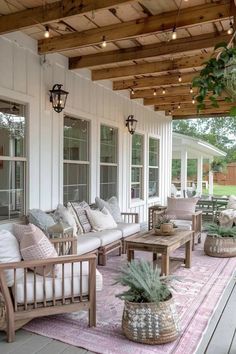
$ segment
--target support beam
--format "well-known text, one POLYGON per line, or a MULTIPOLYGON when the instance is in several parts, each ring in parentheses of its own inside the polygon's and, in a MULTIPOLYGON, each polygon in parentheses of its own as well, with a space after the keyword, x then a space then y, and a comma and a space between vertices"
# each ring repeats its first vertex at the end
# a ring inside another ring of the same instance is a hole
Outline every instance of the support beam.
MULTIPOLYGON (((183 96, 189 97, 190 93, 190 83, 186 85, 177 86, 165 88, 165 94, 163 94, 162 89, 163 88, 158 88, 156 89, 157 95, 159 98, 167 96, 172 98, 176 96, 183 96)), ((134 94, 130 94, 130 98, 132 99, 147 98, 151 98, 155 97, 153 95, 154 89, 146 89, 140 90, 142 89, 138 90, 134 90, 134 94)), ((192 95, 196 94, 197 93, 197 89, 193 87, 193 91, 192 95)))
MULTIPOLYGON (((191 107, 193 96, 194 98, 194 94, 182 95, 171 96, 167 96, 167 94, 164 95, 160 93, 161 94, 159 94, 155 96, 152 94, 153 98, 144 98, 143 102, 145 106, 152 105, 161 106, 165 105, 177 107, 179 103, 183 108, 185 104, 187 104, 191 107)), ((218 101, 222 101, 223 104, 224 102, 224 97, 226 96, 222 96, 218 101)), ((210 102, 210 99, 207 97, 205 102, 210 102)), ((154 89, 153 92, 155 92, 154 89)))
POLYGON ((213 162, 213 158, 209 159, 209 176, 208 174, 209 182, 209 195, 213 195, 214 191, 213 188, 214 190, 214 175, 212 170, 211 169, 211 163, 213 162))
POLYGON ((187 53, 192 51, 205 49, 210 48, 214 48, 215 45, 220 42, 226 42, 229 40, 229 36, 226 34, 219 35, 215 33, 216 32, 192 37, 178 39, 174 41, 167 42, 154 44, 131 48, 117 50, 105 52, 82 56, 70 58, 69 63, 69 69, 78 69, 109 64, 135 61, 150 58, 167 55, 171 55, 181 53, 187 53))
POLYGON ((95 45, 100 44, 104 35, 108 42, 112 41, 136 38, 136 37, 171 30, 178 16, 178 28, 192 26, 198 24, 215 21, 227 18, 229 17, 230 5, 230 0, 222 0, 218 2, 209 3, 181 9, 180 13, 177 11, 172 11, 140 19, 89 30, 85 31, 81 33, 77 32, 47 39, 40 40, 38 44, 38 49, 40 54, 43 54, 68 50, 90 45, 95 45))
POLYGON ((183 195, 183 191, 187 191, 187 164, 188 156, 186 148, 183 145, 181 152, 181 191, 183 195))
POLYGON ((203 157, 202 155, 198 157, 197 162, 197 191, 201 196, 202 192, 202 188, 203 174, 203 157))
MULTIPOLYGON (((166 112, 170 110, 172 111, 171 115, 174 116, 196 115, 198 115, 197 111, 197 107, 196 104, 189 104, 185 103, 187 104, 182 104, 180 109, 176 108, 176 104, 174 108, 173 105, 163 105, 155 106, 155 111, 166 111, 166 112)), ((210 104, 206 105, 206 108, 200 111, 200 114, 211 114, 211 113, 215 114, 220 113, 224 113, 228 115, 230 110, 234 105, 232 103, 228 103, 223 101, 221 101, 218 108, 212 107, 210 104)))
POLYGON ((53 3, 47 4, 44 6, 40 6, 32 8, 6 15, 0 16, 0 34, 7 33, 23 29, 33 26, 37 24, 46 24, 51 22, 56 21, 69 17, 76 15, 80 15, 92 11, 108 8, 124 3, 134 2, 134 0, 99 0, 95 1, 87 0, 64 0, 60 1, 57 1, 53 3))
MULTIPOLYGON (((113 89, 116 90, 121 90, 133 88, 137 88, 158 87, 163 86, 167 87, 171 85, 178 85, 180 84, 179 79, 179 75, 173 74, 175 75, 165 75, 153 77, 148 77, 137 79, 130 80, 114 81, 113 84, 113 89)), ((196 72, 192 73, 186 73, 181 75, 182 80, 181 83, 186 83, 190 84, 192 82, 193 78, 197 76, 199 74, 196 72)))
MULTIPOLYGON (((179 116, 172 113, 171 116, 172 116, 172 120, 178 120, 195 119, 209 119, 210 117, 213 118, 220 118, 228 116, 224 113, 214 113, 198 114, 197 116, 196 111, 194 115, 194 113, 179 116)), ((168 115, 167 111, 166 114, 168 115)))
POLYGON ((194 55, 188 57, 184 57, 171 60, 160 61, 142 64, 129 65, 125 66, 95 70, 92 71, 92 81, 100 80, 122 78, 126 78, 134 76, 148 74, 161 73, 165 74, 168 72, 175 72, 184 69, 194 68, 198 68, 202 67, 203 63, 211 57, 212 53, 203 53, 198 56, 194 55))

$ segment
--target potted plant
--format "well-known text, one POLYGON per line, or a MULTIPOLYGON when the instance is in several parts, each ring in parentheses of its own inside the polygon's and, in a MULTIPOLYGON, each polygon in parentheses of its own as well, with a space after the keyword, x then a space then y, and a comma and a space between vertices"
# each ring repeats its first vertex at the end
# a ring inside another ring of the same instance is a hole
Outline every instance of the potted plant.
POLYGON ((211 163, 211 168, 212 172, 223 172, 226 168, 226 164, 224 160, 220 159, 214 159, 211 163))
POLYGON ((154 225, 154 229, 157 235, 158 234, 164 234, 169 235, 167 234, 172 234, 173 232, 174 227, 176 227, 173 221, 173 216, 170 216, 166 214, 161 214, 163 215, 158 216, 158 218, 155 224, 154 225))
MULTIPOLYGON (((206 102, 207 98, 211 103, 211 106, 215 107, 219 107, 219 100, 231 103, 236 101, 236 48, 228 46, 227 43, 220 43, 215 46, 214 53, 210 59, 204 63, 205 65, 203 69, 200 72, 199 76, 195 77, 193 80, 192 86, 198 88, 198 93, 195 98, 198 103, 197 108, 198 112, 206 108, 206 102)), ((229 110, 229 115, 236 116, 236 107, 232 106, 229 110)))
POLYGON ((236 227, 228 228, 214 224, 209 224, 207 227, 207 236, 205 240, 204 247, 204 252, 208 255, 214 257, 232 257, 236 256, 236 227))
POLYGON ((143 260, 138 261, 132 261, 121 269, 121 275, 115 281, 129 288, 116 296, 125 301, 124 306, 122 322, 122 328, 126 337, 131 340, 142 343, 151 344, 161 344, 173 341, 179 336, 180 332, 179 322, 169 284, 170 277, 160 276, 160 270, 152 264, 143 260))

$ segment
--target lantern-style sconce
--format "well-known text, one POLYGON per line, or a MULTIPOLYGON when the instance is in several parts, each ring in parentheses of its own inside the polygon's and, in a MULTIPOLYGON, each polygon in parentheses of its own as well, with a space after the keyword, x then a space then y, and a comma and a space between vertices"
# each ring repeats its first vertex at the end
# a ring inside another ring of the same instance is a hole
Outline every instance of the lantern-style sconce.
POLYGON ((137 122, 136 118, 135 120, 133 115, 129 115, 127 119, 126 120, 126 127, 127 127, 130 134, 133 135, 135 132, 138 120, 137 122))
POLYGON ((65 107, 66 102, 67 98, 69 92, 66 91, 60 88, 64 85, 59 84, 55 84, 50 92, 50 101, 52 104, 53 109, 58 113, 60 113, 65 107))

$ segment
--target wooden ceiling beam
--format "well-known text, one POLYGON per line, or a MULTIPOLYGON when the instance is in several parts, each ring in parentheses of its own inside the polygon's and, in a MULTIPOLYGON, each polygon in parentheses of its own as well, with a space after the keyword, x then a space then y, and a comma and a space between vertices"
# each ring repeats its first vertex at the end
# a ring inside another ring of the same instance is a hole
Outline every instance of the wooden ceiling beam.
MULTIPOLYGON (((135 79, 116 81, 113 82, 113 90, 120 90, 140 88, 159 87, 163 87, 163 86, 167 87, 171 85, 178 85, 180 84, 179 79, 179 75, 177 74, 172 74, 174 75, 167 74, 169 75, 155 76, 135 79)), ((191 84, 193 78, 197 76, 199 74, 196 72, 192 73, 185 73, 180 75, 182 79, 181 83, 187 83, 191 84)))
POLYGON ((40 6, 32 8, 6 15, 0 16, 0 34, 7 33, 23 29, 39 24, 45 24, 65 18, 86 13, 92 11, 112 7, 120 4, 125 3, 133 2, 135 0, 99 0, 95 1, 87 0, 63 0, 61 1, 57 1, 53 3, 47 4, 44 6, 40 6))
POLYGON ((40 54, 43 54, 63 51, 91 45, 96 45, 102 42, 102 37, 105 35, 107 42, 135 38, 140 36, 171 30, 172 29, 178 15, 178 28, 192 26, 198 24, 215 21, 229 17, 230 5, 230 0, 221 0, 221 1, 199 5, 181 9, 181 12, 176 11, 172 11, 131 21, 126 22, 80 32, 76 32, 46 39, 43 39, 38 42, 38 50, 40 54))
POLYGON ((70 58, 69 63, 69 70, 78 69, 102 65, 111 64, 134 61, 150 58, 155 58, 161 56, 183 53, 210 48, 214 48, 215 45, 220 42, 224 42, 229 40, 229 36, 227 34, 223 34, 219 35, 215 33, 206 34, 192 37, 178 39, 174 41, 165 42, 137 47, 117 50, 82 56, 70 58))
MULTIPOLYGON (((190 93, 187 95, 183 95, 169 96, 161 94, 157 97, 158 96, 154 96, 151 98, 144 98, 143 104, 146 106, 151 105, 157 105, 155 106, 162 105, 171 105, 178 106, 178 104, 188 104, 192 105, 192 100, 194 96, 194 94, 190 94, 190 93)), ((219 102, 225 102, 224 100, 225 96, 223 96, 218 99, 219 102)), ((206 102, 210 102, 210 100, 207 96, 206 101, 206 102)))
POLYGON ((192 114, 192 115, 188 113, 184 113, 181 115, 172 115, 172 119, 175 120, 192 119, 207 118, 205 119, 214 118, 224 117, 226 115, 223 113, 217 113, 199 114, 192 114))
POLYGON ((92 81, 110 79, 124 78, 128 78, 134 76, 141 75, 158 73, 175 72, 184 69, 194 68, 198 68, 202 67, 204 61, 208 60, 211 57, 212 53, 202 53, 198 56, 194 55, 190 56, 185 56, 180 58, 169 60, 153 62, 150 63, 138 64, 124 66, 109 68, 94 70, 92 72, 92 81))
MULTIPOLYGON (((178 103, 174 104, 172 104, 166 105, 168 104, 160 105, 155 105, 155 111, 171 111, 175 113, 176 114, 182 113, 182 111, 192 112, 197 114, 197 104, 189 103, 182 103, 180 109, 178 109, 178 103)), ((231 111, 229 110, 235 105, 222 101, 221 101, 219 105, 219 107, 213 107, 210 103, 210 102, 206 104, 206 108, 204 110, 200 111, 200 113, 204 113, 204 112, 208 113, 208 111, 213 111, 216 113, 227 112, 231 111)))
MULTIPOLYGON (((162 92, 162 88, 157 88, 156 91, 158 97, 163 97, 167 96, 170 97, 174 97, 178 95, 187 96, 187 98, 190 94, 190 84, 186 85, 184 85, 171 87, 165 88, 166 92, 164 95, 162 92)), ((146 89, 134 90, 134 91, 133 95, 131 92, 130 97, 132 99, 149 98, 153 98, 153 94, 154 90, 153 88, 151 89, 146 89)), ((194 88, 193 87, 193 91, 192 95, 196 94, 198 89, 194 88)))

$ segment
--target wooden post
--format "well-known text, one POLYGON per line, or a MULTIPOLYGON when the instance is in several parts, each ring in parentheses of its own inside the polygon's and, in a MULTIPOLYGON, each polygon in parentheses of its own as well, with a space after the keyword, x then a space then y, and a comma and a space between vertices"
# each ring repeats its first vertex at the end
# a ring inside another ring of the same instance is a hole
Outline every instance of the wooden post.
POLYGON ((182 195, 184 190, 186 191, 187 189, 187 162, 188 156, 186 148, 184 147, 181 152, 181 189, 182 195))
POLYGON ((197 162, 197 190, 200 195, 202 194, 202 189, 203 173, 203 157, 202 155, 198 157, 197 162))
POLYGON ((89 262, 89 306, 89 327, 96 326, 96 258, 95 256, 93 260, 92 258, 89 262))

